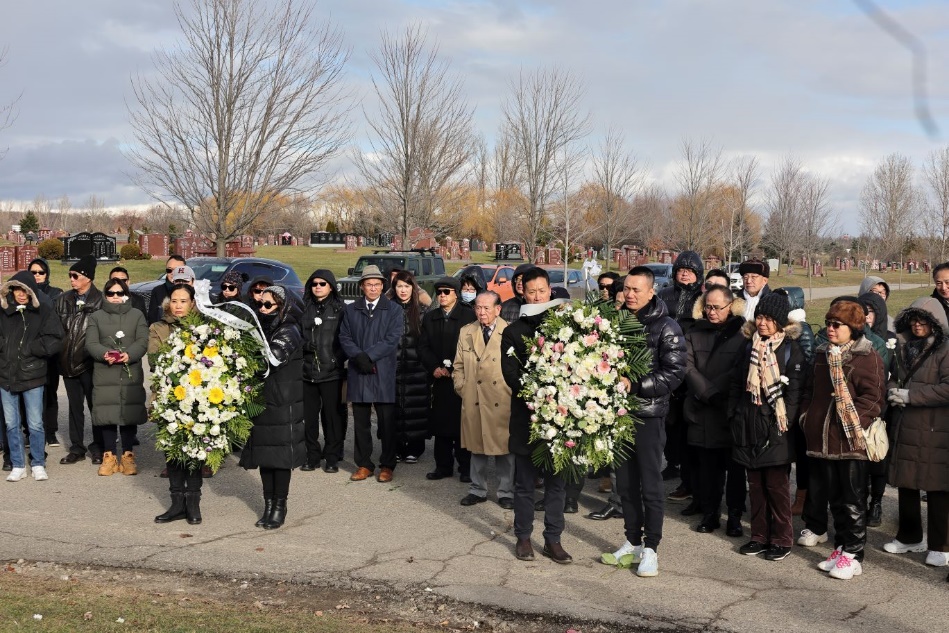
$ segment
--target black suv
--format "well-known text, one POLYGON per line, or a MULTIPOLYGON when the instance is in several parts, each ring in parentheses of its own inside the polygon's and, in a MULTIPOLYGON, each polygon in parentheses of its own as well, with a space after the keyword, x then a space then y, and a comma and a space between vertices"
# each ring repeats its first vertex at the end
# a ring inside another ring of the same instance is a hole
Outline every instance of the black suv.
POLYGON ((348 270, 348 276, 338 280, 337 289, 343 299, 349 304, 361 296, 358 285, 362 273, 365 267, 371 265, 377 266, 386 278, 386 289, 391 271, 396 268, 409 271, 414 275, 418 284, 430 294, 434 293, 434 283, 445 275, 444 259, 432 249, 414 249, 406 251, 376 251, 371 255, 364 255, 357 260, 356 265, 348 270))
MULTIPOLYGON (((261 276, 267 276, 276 283, 294 291, 298 297, 303 297, 303 286, 295 272, 289 265, 276 260, 248 257, 229 258, 223 257, 194 257, 187 260, 187 265, 194 270, 196 279, 208 279, 211 283, 211 296, 220 293, 220 281, 225 273, 234 270, 245 274, 248 280, 242 287, 242 296, 246 296, 250 279, 261 276)), ((157 280, 135 283, 129 289, 143 297, 147 308, 152 289, 164 282, 165 275, 163 273, 157 280)))

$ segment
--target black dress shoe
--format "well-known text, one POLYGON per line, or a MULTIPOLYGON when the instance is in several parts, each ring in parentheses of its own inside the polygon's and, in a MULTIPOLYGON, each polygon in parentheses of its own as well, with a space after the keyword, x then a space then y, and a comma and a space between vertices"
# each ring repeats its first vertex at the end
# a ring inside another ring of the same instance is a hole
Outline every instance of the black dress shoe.
MULTIPOLYGON (((84 461, 87 455, 83 454, 74 453, 70 452, 64 457, 60 460, 60 464, 66 465, 70 464, 74 464, 80 461, 84 461)), ((100 462, 101 464, 101 457, 100 462)))
POLYGON ((483 497, 472 494, 469 494, 462 498, 459 505, 466 506, 470 506, 481 503, 486 502, 486 497, 483 497))
POLYGON ((503 509, 510 510, 514 508, 514 503, 513 498, 507 497, 502 497, 498 499, 498 505, 503 509))
POLYGON ((623 514, 622 509, 610 504, 604 505, 604 507, 597 511, 592 512, 585 516, 589 519, 601 521, 613 518, 623 518, 623 514))
POLYGON ((696 533, 706 533, 704 534, 712 533, 721 526, 720 520, 716 517, 710 516, 705 516, 696 528, 696 533))
POLYGON ((734 537, 738 538, 743 537, 743 530, 741 522, 741 518, 742 512, 739 510, 729 510, 729 514, 726 525, 726 535, 730 537, 734 537))
POLYGON ((13 465, 12 467, 12 462, 8 461, 3 461, 2 468, 3 471, 12 471, 13 465))
POLYGON ((100 454, 93 454, 91 457, 91 463, 94 465, 101 465, 103 461, 103 456, 100 454))
POLYGON ((323 470, 326 473, 338 473, 339 469, 337 465, 335 464, 330 464, 328 463, 324 465, 323 470))
POLYGON ((315 471, 318 467, 318 463, 307 462, 299 469, 306 472, 315 471))
POLYGON ((578 504, 577 500, 569 498, 565 500, 564 511, 565 514, 573 514, 578 513, 578 504))
POLYGON ((470 475, 460 475, 458 480, 462 483, 471 483, 472 481, 470 475))
POLYGON ((565 551, 560 543, 545 543, 542 554, 559 564, 568 564, 572 563, 572 557, 565 551))
POLYGON ((702 511, 699 505, 694 502, 690 504, 679 513, 683 516, 693 516, 698 514, 702 511))
POLYGON ((440 480, 451 476, 452 475, 447 475, 437 470, 435 470, 426 474, 426 479, 431 481, 440 480))

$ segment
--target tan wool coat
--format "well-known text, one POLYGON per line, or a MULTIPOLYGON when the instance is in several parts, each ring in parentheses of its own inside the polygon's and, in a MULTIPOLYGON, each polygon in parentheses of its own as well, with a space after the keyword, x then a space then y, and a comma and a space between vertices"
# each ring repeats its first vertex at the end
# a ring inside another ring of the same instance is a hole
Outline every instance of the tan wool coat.
POLYGON ((508 323, 499 317, 495 328, 487 344, 484 343, 481 326, 477 321, 465 325, 460 332, 452 373, 455 391, 462 398, 461 445, 473 453, 487 455, 505 455, 509 453, 509 429, 511 406, 511 391, 503 377, 501 367, 501 336, 508 323))

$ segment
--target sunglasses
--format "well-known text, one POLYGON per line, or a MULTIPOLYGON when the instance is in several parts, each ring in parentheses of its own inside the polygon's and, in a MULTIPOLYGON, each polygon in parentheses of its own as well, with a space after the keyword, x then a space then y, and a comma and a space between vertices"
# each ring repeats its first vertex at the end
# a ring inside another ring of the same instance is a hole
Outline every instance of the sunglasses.
POLYGON ((447 288, 441 288, 436 290, 436 294, 443 295, 449 295, 453 293, 453 289, 447 288))
POLYGON ((115 276, 114 276, 109 279, 111 279, 125 282, 127 284, 129 280, 127 277, 115 276))
POLYGON ((599 288, 601 290, 611 290, 612 286, 611 284, 609 285, 600 285, 599 288))
POLYGON ((222 290, 227 291, 233 291, 238 289, 238 286, 230 284, 222 284, 222 290))
POLYGON ((70 272, 68 277, 72 280, 78 280, 82 275, 79 274, 74 272, 70 272))
POLYGON ((46 272, 42 270, 30 270, 31 273, 35 276, 41 276, 46 275, 46 272))
POLYGON ((264 289, 256 289, 256 288, 251 290, 251 293, 255 295, 258 295, 263 293, 264 289))
POLYGON ((278 304, 273 302, 268 301, 264 301, 260 303, 262 307, 269 310, 270 309, 275 307, 279 305, 278 304))
POLYGON ((106 291, 105 294, 108 297, 123 297, 127 294, 126 293, 125 291, 113 291, 109 290, 111 291, 106 291))
POLYGON ((314 281, 311 283, 311 287, 324 287, 329 285, 329 283, 325 281, 314 281))
POLYGON ((172 273, 175 269, 173 268, 166 268, 165 271, 166 274, 168 274, 172 273))
POLYGON ((845 325, 845 324, 839 321, 831 320, 825 320, 824 324, 828 328, 838 329, 845 325))

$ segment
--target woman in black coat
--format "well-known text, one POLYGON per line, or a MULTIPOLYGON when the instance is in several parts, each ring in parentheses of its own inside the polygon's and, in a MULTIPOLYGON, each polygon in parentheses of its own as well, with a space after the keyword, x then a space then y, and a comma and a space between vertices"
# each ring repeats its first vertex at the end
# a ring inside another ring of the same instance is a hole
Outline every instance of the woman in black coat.
POLYGON ((399 271, 393 279, 393 285, 387 295, 392 301, 403 308, 404 327, 397 354, 395 419, 398 436, 398 458, 408 464, 416 463, 425 450, 425 442, 428 435, 428 411, 430 396, 428 375, 419 357, 418 346, 423 310, 419 300, 418 286, 412 273, 408 271, 399 271))
POLYGON ((732 459, 747 470, 751 511, 751 541, 740 548, 739 553, 747 555, 764 555, 767 560, 778 561, 787 557, 793 544, 793 534, 790 493, 789 466, 794 460, 794 447, 789 432, 795 425, 808 366, 801 348, 796 340, 801 330, 787 319, 790 308, 788 298, 781 293, 770 293, 761 299, 755 309, 755 321, 746 323, 741 332, 749 340, 741 355, 741 360, 733 379, 728 408, 733 442, 732 459))
POLYGON ((346 416, 340 413, 341 384, 344 376, 345 356, 340 345, 339 332, 345 306, 336 289, 336 278, 330 270, 318 269, 311 274, 304 287, 304 309, 301 326, 304 343, 303 370, 303 385, 305 428, 307 459, 301 470, 312 471, 318 468, 322 459, 326 460, 323 470, 328 473, 338 473, 338 462, 342 459, 344 442, 346 434, 346 416), (319 438, 321 417, 325 445, 321 448, 319 438))
POLYGON ((256 526, 274 530, 284 524, 287 511, 287 500, 292 470, 303 465, 306 459, 304 432, 303 389, 302 385, 303 341, 300 329, 300 314, 282 286, 269 286, 260 296, 258 315, 276 364, 271 364, 269 372, 264 381, 263 392, 265 411, 254 419, 250 437, 241 454, 240 465, 248 469, 259 468, 263 487, 265 509, 256 526))

